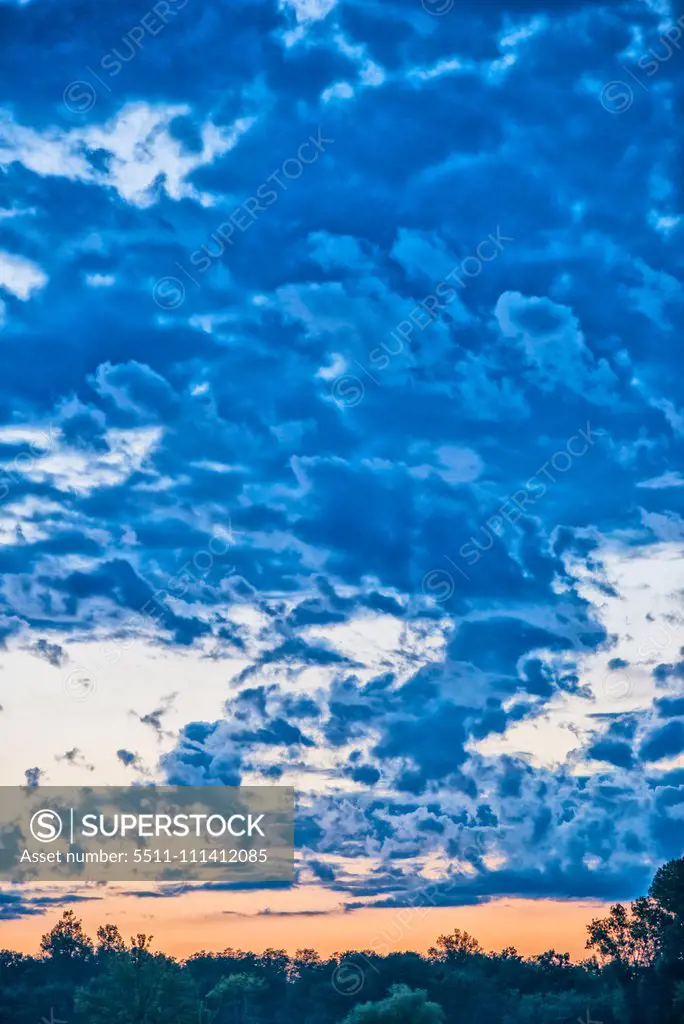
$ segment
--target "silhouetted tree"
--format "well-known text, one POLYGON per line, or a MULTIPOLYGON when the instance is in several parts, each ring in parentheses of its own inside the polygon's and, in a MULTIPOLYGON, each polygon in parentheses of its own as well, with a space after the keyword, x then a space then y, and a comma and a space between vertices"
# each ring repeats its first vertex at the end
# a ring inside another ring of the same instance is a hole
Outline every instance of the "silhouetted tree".
POLYGON ((117 926, 113 924, 108 924, 97 928, 97 944, 96 951, 99 955, 110 953, 122 953, 126 948, 125 943, 117 926))
POLYGON ((256 1011, 259 999, 267 989, 267 983, 265 979, 246 974, 234 974, 222 979, 206 996, 206 1002, 211 1011, 211 1019, 219 1024, 249 1024, 257 1019, 256 1011))
POLYGON ((572 963, 568 954, 551 949, 526 959, 511 946, 498 953, 487 953, 475 938, 459 929, 438 938, 425 957, 415 952, 350 950, 323 959, 314 949, 298 950, 293 958, 282 949, 268 949, 259 954, 229 947, 220 953, 202 951, 181 962, 152 950, 152 937, 141 932, 127 943, 113 922, 98 928, 95 948, 73 911, 67 911, 42 939, 40 957, 0 950, 0 1024, 33 1024, 51 1015, 72 1024, 293 1024, 464 1024, 573 1024, 588 1017, 603 1024, 684 1024, 684 858, 664 865, 656 874, 647 895, 627 905, 615 904, 607 915, 589 922, 587 947, 595 954, 580 964, 572 963))
POLYGON ((76 993, 75 1011, 91 1024, 198 1024, 200 1007, 198 996, 191 980, 173 959, 150 951, 151 936, 140 934, 132 940, 131 950, 110 950, 104 970, 94 979, 76 993))
POLYGON ((443 1010, 437 1003, 428 1001, 426 992, 421 990, 413 991, 407 985, 399 984, 391 987, 388 997, 378 1002, 370 1002, 358 1005, 346 1016, 344 1024, 444 1024, 445 1018, 443 1010))
POLYGON ((436 960, 448 963, 465 962, 467 958, 476 954, 483 954, 484 951, 477 940, 467 932, 456 929, 450 935, 440 935, 436 941, 436 945, 428 950, 428 956, 436 960))
POLYGON ((613 905, 607 917, 593 920, 588 927, 589 937, 585 947, 597 950, 601 963, 610 962, 628 977, 634 977, 640 970, 653 966, 662 950, 665 930, 670 920, 669 916, 656 901, 648 897, 643 897, 632 902, 629 910, 622 904, 613 905))
POLYGON ((40 947, 44 955, 53 959, 88 962, 93 954, 93 944, 91 939, 84 933, 81 921, 76 918, 72 910, 63 911, 62 918, 50 931, 42 936, 40 947))

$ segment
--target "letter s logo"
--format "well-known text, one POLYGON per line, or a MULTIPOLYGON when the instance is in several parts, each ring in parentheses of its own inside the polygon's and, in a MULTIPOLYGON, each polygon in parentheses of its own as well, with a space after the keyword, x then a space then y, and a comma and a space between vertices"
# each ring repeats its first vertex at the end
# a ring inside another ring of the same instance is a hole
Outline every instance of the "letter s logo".
POLYGON ((29 827, 32 835, 38 842, 51 842, 58 838, 61 834, 63 826, 61 818, 58 812, 48 809, 37 811, 31 818, 29 827))

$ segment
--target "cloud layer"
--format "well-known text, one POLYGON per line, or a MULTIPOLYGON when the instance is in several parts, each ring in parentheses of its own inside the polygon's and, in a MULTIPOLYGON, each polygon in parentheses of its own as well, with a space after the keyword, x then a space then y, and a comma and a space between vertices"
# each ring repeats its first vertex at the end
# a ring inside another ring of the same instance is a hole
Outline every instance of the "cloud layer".
MULTIPOLYGON (((43 755, 42 779, 145 778, 192 784, 287 783, 297 787, 300 882, 329 886, 345 904, 402 902, 430 879, 444 904, 515 895, 616 898, 637 894, 659 860, 677 853, 684 795, 684 673, 681 605, 683 387, 678 369, 683 307, 676 112, 681 101, 684 57, 673 45, 675 13, 666 2, 444 3, 295 0, 157 4, 144 14, 124 2, 83 18, 72 3, 3 4, 0 239, 0 628, 5 726, 22 728, 29 711, 18 666, 42 661, 40 684, 57 692, 69 737, 43 755), (178 669, 172 686, 127 661, 135 645, 178 669), (107 706, 110 746, 87 750, 88 715, 107 706), (210 670, 220 677, 220 701, 206 714, 198 686, 210 670), (113 683, 119 672, 134 680, 136 703, 113 683)), ((29 764, 19 743, 7 753, 6 781, 20 781, 29 764)))

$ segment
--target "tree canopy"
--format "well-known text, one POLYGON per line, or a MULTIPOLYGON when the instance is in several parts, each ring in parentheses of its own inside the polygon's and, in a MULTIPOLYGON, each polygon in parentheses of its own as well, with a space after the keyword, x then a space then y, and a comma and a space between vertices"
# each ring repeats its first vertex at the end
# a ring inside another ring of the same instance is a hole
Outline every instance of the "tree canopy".
POLYGON ((273 947, 258 954, 228 947, 221 953, 201 951, 182 961, 155 951, 152 936, 141 933, 126 940, 113 922, 99 927, 93 942, 72 910, 67 910, 42 938, 38 957, 27 956, 10 950, 0 951, 0 1024, 34 1024, 42 1019, 66 1020, 70 1024, 292 1024, 459 1024, 472 1020, 482 1024, 576 1024, 577 1020, 607 1024, 682 1024, 684 1020, 684 858, 666 863, 657 872, 647 894, 628 905, 614 904, 605 917, 592 920, 587 927, 588 958, 578 965, 565 953, 552 949, 527 958, 511 947, 488 953, 472 935, 458 929, 437 937, 425 956, 412 952, 345 951, 324 959, 313 949, 298 950, 293 956, 273 947))

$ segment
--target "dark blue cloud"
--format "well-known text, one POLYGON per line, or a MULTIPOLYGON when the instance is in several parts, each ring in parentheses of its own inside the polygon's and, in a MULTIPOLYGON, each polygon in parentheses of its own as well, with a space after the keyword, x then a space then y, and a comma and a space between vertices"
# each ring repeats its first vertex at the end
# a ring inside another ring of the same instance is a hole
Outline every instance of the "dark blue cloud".
POLYGON ((658 698, 654 701, 654 706, 657 710, 659 717, 666 718, 684 716, 684 697, 658 698))
POLYGON ((0 920, 15 920, 27 917, 43 915, 54 908, 89 901, 102 899, 102 896, 87 896, 77 893, 64 893, 58 896, 28 896, 20 890, 4 889, 0 894, 0 920))
POLYGON ((619 767, 628 769, 634 767, 634 759, 631 746, 626 743, 608 739, 604 739, 593 744, 589 749, 587 753, 590 758, 597 761, 602 761, 619 767))
POLYGON ((684 722, 676 719, 656 730, 648 736, 640 749, 640 758, 646 762, 657 761, 666 757, 673 757, 684 751, 684 722))

